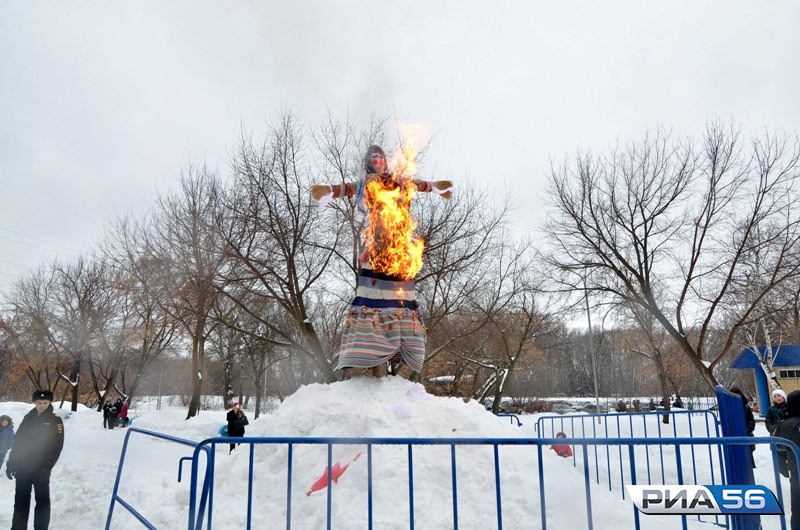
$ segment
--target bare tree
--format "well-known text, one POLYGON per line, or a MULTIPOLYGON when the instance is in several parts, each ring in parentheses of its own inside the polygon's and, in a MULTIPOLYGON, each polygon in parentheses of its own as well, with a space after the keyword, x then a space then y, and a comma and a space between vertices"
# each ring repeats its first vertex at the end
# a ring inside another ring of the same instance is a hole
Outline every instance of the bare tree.
POLYGON ((483 284, 469 291, 469 300, 478 325, 471 337, 472 342, 482 346, 459 354, 462 358, 485 369, 489 374, 476 396, 481 400, 490 392, 494 397, 493 410, 497 412, 512 375, 525 356, 530 356, 535 348, 536 337, 545 329, 546 315, 541 305, 542 295, 531 248, 528 242, 513 242, 506 231, 498 238, 487 275, 482 277, 483 284), (473 340, 482 336, 482 340, 473 340))
POLYGON ((80 257, 75 261, 65 264, 54 262, 46 269, 42 268, 27 280, 22 280, 17 284, 12 304, 15 312, 37 330, 53 350, 57 358, 56 365, 59 369, 61 379, 68 383, 73 411, 77 410, 77 405, 80 400, 80 380, 85 363, 90 359, 99 334, 113 314, 113 293, 108 280, 108 267, 103 261, 80 257))
POLYGON ((225 215, 219 217, 218 226, 234 264, 226 278, 231 287, 219 293, 230 299, 251 319, 261 324, 268 333, 265 337, 274 345, 305 355, 312 360, 325 381, 335 380, 331 359, 332 351, 324 345, 314 325, 314 302, 324 288, 322 282, 333 258, 340 229, 323 226, 310 197, 310 167, 305 160, 303 138, 297 118, 292 113, 284 113, 260 145, 243 137, 234 158, 234 184, 227 198, 225 215), (289 318, 283 319, 270 318, 278 307, 289 318))
POLYGON ((212 328, 218 322, 214 317, 227 258, 214 221, 219 215, 219 186, 215 176, 206 168, 189 167, 181 177, 178 190, 160 198, 148 222, 134 224, 122 220, 111 234, 110 247, 120 253, 116 265, 134 280, 136 287, 146 293, 141 305, 143 324, 156 325, 142 336, 142 347, 149 355, 163 349, 166 340, 172 340, 172 331, 162 318, 175 323, 190 343, 192 364, 192 388, 187 419, 195 416, 199 410, 205 370, 205 342, 212 328), (153 304, 157 304, 158 312, 164 314, 156 314, 153 304))
POLYGON ((550 180, 550 200, 555 210, 545 226, 553 248, 549 260, 566 283, 565 271, 588 277, 590 291, 609 300, 624 301, 642 307, 666 330, 710 387, 718 384, 712 370, 732 351, 741 329, 764 315, 764 301, 780 286, 797 280, 800 263, 798 259, 798 205, 797 182, 800 151, 796 137, 767 132, 746 144, 737 128, 711 123, 701 141, 673 141, 661 129, 637 143, 615 148, 605 155, 578 154, 573 162, 552 169, 550 180), (722 346, 708 352, 709 337, 724 320, 729 324, 722 346), (757 286, 747 280, 758 268, 762 280, 757 286))
MULTIPOLYGON (((3 351, 4 363, 8 368, 3 370, 2 375, 4 392, 10 397, 22 397, 19 390, 20 382, 27 379, 32 389, 56 389, 60 380, 60 365, 58 356, 48 340, 47 330, 42 328, 37 318, 26 315, 19 311, 10 311, 6 318, 0 319, 0 347, 3 351)), ((15 291, 11 294, 10 302, 20 298, 27 288, 36 289, 43 286, 36 281, 44 279, 42 275, 43 268, 29 277, 21 280, 15 286, 15 291)))

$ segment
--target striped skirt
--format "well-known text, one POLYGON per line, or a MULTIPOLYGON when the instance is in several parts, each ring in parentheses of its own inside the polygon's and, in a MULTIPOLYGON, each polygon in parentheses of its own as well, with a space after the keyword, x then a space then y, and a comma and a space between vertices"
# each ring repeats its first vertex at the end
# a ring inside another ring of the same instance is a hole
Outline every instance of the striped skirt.
POLYGON ((391 310, 360 307, 351 307, 343 334, 337 369, 350 367, 363 368, 378 366, 397 357, 416 372, 421 372, 425 354, 426 331, 416 310, 402 309, 391 310))
POLYGON ((421 371, 425 353, 426 331, 418 312, 414 280, 404 281, 372 270, 368 262, 364 262, 359 272, 356 296, 349 311, 343 334, 342 342, 337 369, 349 367, 362 368, 374 367, 391 360, 403 362, 417 372, 421 371))

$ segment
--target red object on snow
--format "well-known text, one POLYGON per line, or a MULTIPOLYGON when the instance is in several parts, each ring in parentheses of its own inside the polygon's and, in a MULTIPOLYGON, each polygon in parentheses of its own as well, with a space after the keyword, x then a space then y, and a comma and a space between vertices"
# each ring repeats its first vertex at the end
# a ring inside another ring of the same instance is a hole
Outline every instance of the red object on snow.
POLYGON ((557 444, 550 447, 555 451, 557 455, 565 458, 572 457, 573 453, 569 445, 565 444, 557 444))
MULTIPOLYGON (((351 463, 356 461, 360 457, 361 453, 360 451, 352 460, 343 466, 342 467, 338 461, 333 465, 330 474, 332 483, 336 483, 342 474, 344 473, 351 463)), ((327 487, 328 481, 328 467, 326 466, 321 477, 315 481, 307 492, 307 496, 311 495, 313 492, 321 490, 327 487)))

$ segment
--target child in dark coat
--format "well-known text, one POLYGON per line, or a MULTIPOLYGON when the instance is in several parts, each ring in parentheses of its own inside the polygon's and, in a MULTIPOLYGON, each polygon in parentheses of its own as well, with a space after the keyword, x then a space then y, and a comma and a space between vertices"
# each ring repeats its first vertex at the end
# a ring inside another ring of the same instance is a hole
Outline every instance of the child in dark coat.
POLYGON ((0 467, 1 469, 7 452, 12 448, 14 440, 14 434, 13 421, 8 415, 2 415, 0 418, 0 467))
POLYGON ((786 417, 786 393, 780 389, 775 389, 772 394, 773 405, 768 409, 765 420, 765 425, 769 433, 773 434, 778 424, 786 417))

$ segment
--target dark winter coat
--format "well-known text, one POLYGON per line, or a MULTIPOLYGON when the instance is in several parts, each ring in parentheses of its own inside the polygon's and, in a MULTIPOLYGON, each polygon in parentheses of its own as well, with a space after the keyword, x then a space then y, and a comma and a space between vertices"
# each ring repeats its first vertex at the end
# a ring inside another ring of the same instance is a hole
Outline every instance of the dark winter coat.
POLYGON ((4 427, 0 426, 0 455, 3 455, 12 448, 15 436, 14 433, 13 425, 10 424, 4 427))
POLYGON ((756 424, 753 412, 749 406, 745 404, 744 407, 745 416, 745 420, 747 427, 748 435, 753 437, 756 424))
MULTIPOLYGON (((794 391, 788 394, 785 408, 786 418, 777 425, 773 435, 787 439, 800 446, 800 391, 794 391)), ((779 449, 778 453, 780 466, 782 474, 787 475, 787 469, 792 469, 796 473, 796 464, 794 460, 794 456, 792 452, 779 449)))
POLYGON ((238 411, 230 410, 227 414, 228 432, 228 436, 233 437, 242 437, 245 433, 245 426, 249 424, 248 420, 241 407, 238 411))
POLYGON ((773 434, 777 426, 786 416, 786 402, 772 405, 768 410, 765 419, 765 425, 769 433, 773 434))
POLYGON ((64 428, 62 420, 54 414, 52 405, 39 415, 35 408, 26 415, 20 425, 15 437, 14 444, 7 465, 8 469, 20 474, 33 475, 44 469, 49 471, 55 465, 62 451, 64 440, 64 428))

